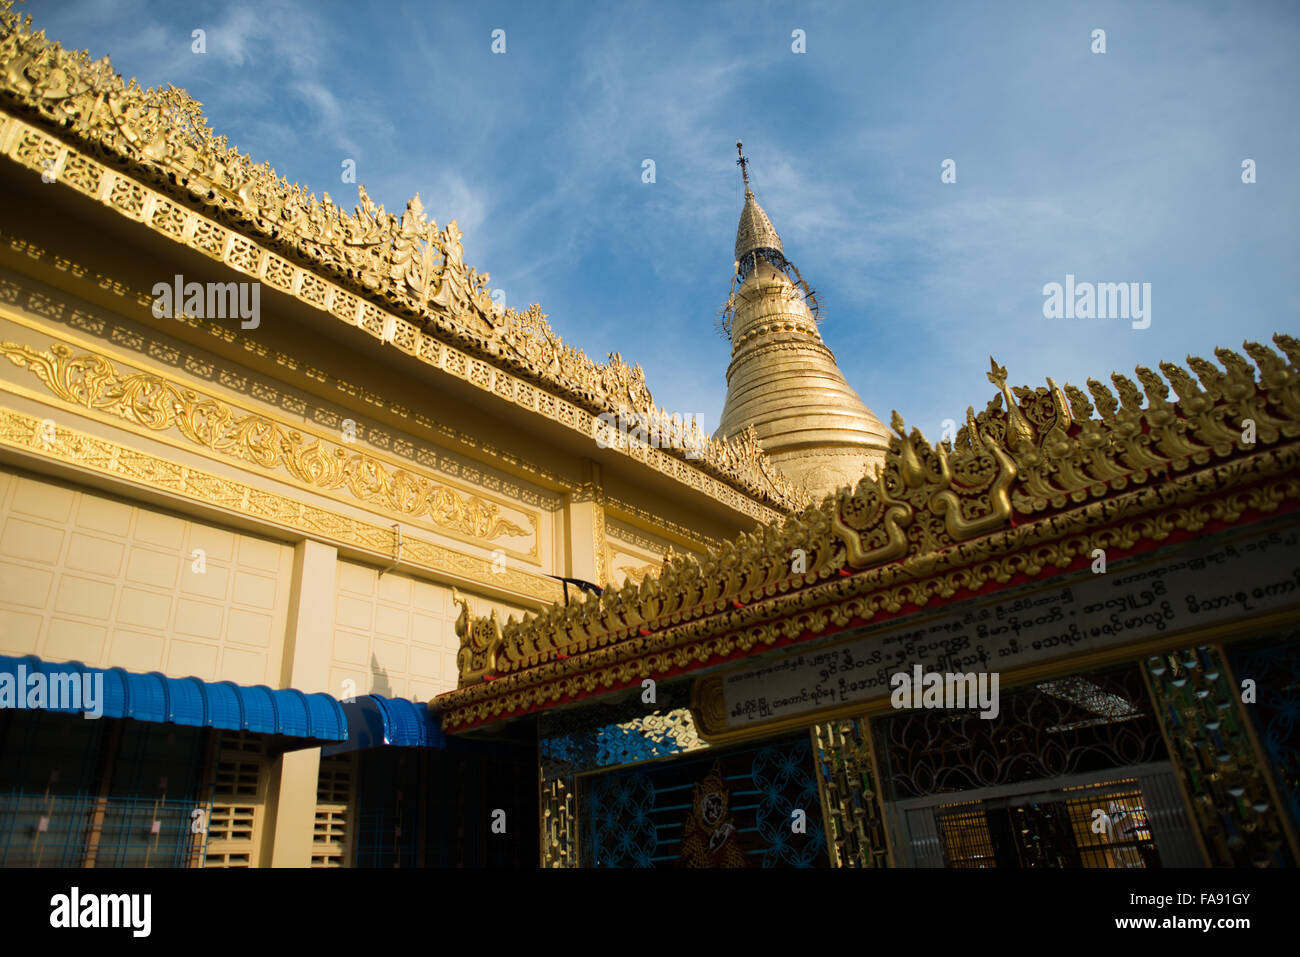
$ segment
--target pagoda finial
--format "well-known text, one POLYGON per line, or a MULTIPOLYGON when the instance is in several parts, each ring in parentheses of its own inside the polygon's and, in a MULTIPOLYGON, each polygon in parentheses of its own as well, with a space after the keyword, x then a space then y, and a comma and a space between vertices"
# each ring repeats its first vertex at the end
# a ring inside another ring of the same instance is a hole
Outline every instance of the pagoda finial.
POLYGON ((784 254, 781 241, 769 218, 758 203, 750 185, 748 174, 748 161, 743 152, 743 143, 738 140, 736 145, 738 154, 737 165, 741 166, 745 187, 745 199, 738 227, 735 251, 735 259, 745 274, 748 270, 746 264, 757 251, 764 250, 775 252, 780 258, 779 262, 783 263, 784 254))
POLYGON ((747 196, 752 194, 748 178, 748 172, 747 168, 748 162, 742 153, 743 143, 739 139, 736 144, 739 157, 737 163, 741 168, 746 192, 747 196))

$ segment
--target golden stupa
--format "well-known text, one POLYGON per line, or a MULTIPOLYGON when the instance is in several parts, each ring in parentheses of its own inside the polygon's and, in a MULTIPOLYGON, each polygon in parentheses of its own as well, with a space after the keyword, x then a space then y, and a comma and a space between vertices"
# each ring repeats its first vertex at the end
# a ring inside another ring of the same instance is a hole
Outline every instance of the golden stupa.
POLYGON ((842 376, 832 351, 823 342, 811 304, 813 294, 794 266, 786 260, 781 239, 750 188, 746 158, 740 156, 746 198, 737 229, 735 274, 722 323, 732 342, 732 357, 727 372, 728 389, 717 438, 730 438, 752 425, 762 447, 786 476, 818 496, 857 481, 883 464, 889 432, 842 376))

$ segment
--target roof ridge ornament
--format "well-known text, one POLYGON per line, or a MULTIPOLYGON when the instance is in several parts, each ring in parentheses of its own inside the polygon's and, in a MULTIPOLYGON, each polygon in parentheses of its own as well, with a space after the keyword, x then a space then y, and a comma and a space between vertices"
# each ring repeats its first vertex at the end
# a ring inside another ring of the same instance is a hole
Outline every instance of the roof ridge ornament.
POLYGON ((739 139, 736 144, 739 157, 736 164, 741 167, 746 196, 752 196, 752 190, 750 186, 748 175, 748 162, 743 153, 743 144, 739 139))

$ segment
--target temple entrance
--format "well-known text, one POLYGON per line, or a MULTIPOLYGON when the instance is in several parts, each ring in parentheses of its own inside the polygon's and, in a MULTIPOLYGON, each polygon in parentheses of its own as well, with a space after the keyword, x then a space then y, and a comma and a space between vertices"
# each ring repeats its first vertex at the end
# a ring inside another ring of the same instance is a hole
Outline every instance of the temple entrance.
POLYGON ((999 716, 987 721, 974 712, 911 711, 873 723, 900 865, 924 867, 1003 868, 1029 867, 1118 868, 1193 866, 1201 862, 1170 762, 1137 666, 1127 665, 1040 683, 1005 694, 999 716))
MULTIPOLYGON (((1066 785, 1008 796, 977 798, 959 803, 909 809, 906 821, 915 838, 926 835, 936 839, 923 851, 933 858, 936 844, 943 861, 937 866, 968 868, 1056 867, 1063 868, 1143 868, 1164 866, 1152 834, 1146 796, 1139 778, 1125 778, 1082 785, 1066 785)), ((916 863, 925 866, 937 863, 927 859, 916 863)), ((1159 766, 1146 769, 1161 774, 1159 766)), ((1153 789, 1152 800, 1159 800, 1153 789)))

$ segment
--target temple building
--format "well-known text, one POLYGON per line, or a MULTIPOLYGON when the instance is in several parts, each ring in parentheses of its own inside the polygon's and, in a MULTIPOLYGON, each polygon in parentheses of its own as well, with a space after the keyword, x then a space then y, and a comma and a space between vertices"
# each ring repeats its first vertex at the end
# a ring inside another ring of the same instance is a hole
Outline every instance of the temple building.
POLYGON ((353 212, 290 184, 210 130, 196 102, 177 88, 147 89, 50 40, 0 0, 0 735, 0 866, 1027 867, 1294 866, 1300 855, 1300 768, 1294 724, 1300 632, 1300 343, 1286 334, 1233 351, 1075 386, 1011 387, 1006 368, 990 363, 990 396, 951 441, 933 444, 894 413, 888 429, 849 385, 819 328, 817 300, 751 188, 744 155, 733 276, 720 321, 732 347, 721 426, 712 437, 662 411, 640 367, 615 354, 600 363, 556 336, 540 308, 499 309, 488 295, 489 277, 466 263, 456 220, 439 226, 416 198, 392 214, 361 190, 353 212))

